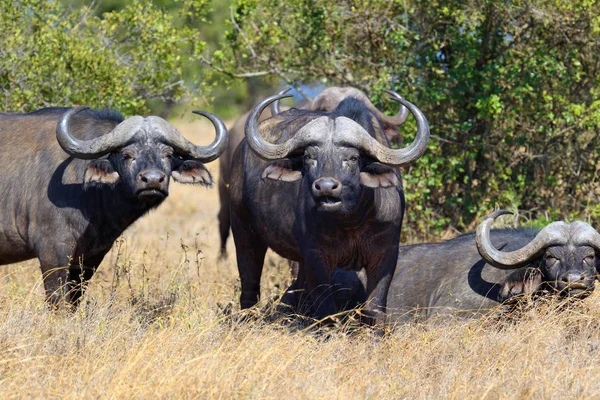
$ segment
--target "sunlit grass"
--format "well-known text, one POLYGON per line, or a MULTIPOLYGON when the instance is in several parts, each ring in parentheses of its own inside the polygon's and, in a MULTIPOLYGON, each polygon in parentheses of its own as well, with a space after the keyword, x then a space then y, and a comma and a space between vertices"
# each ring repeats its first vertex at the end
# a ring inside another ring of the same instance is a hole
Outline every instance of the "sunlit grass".
MULTIPOLYGON (((82 305, 75 313, 49 311, 45 308, 37 260, 0 268, 0 398, 265 398, 270 399, 339 398, 458 398, 594 398, 600 396, 600 307, 597 293, 584 301, 567 307, 548 302, 524 309, 518 318, 492 316, 477 320, 447 319, 425 325, 413 324, 400 326, 378 339, 366 328, 306 329, 311 324, 276 320, 271 311, 238 312, 239 285, 232 243, 229 259, 218 264, 217 190, 173 185, 167 203, 139 221, 117 242, 92 281, 82 305)), ((266 306, 290 281, 289 265, 269 252, 262 287, 266 306)), ((197 139, 188 125, 184 134, 197 139)), ((217 163, 208 164, 214 174, 217 163)))

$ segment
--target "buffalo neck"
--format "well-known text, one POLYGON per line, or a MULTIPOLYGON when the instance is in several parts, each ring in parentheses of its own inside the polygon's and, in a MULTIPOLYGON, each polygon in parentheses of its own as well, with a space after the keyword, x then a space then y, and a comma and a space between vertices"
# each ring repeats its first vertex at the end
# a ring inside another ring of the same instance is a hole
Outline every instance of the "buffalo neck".
POLYGON ((67 159, 54 171, 48 186, 48 198, 57 208, 69 208, 81 215, 88 225, 101 227, 107 237, 117 237, 131 224, 151 209, 159 205, 160 203, 148 206, 140 202, 126 190, 125 185, 122 181, 112 184, 94 184, 84 187, 83 178, 85 170, 89 164, 87 160, 67 159), (68 166, 74 173, 68 174, 76 177, 74 183, 63 183, 63 176, 68 176, 65 172, 68 166))

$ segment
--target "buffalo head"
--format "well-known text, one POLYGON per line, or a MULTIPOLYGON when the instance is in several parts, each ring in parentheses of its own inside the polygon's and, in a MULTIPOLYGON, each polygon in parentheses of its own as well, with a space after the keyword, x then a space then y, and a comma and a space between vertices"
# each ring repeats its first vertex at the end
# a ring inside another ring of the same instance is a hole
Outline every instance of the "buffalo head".
POLYGON ((306 123, 298 128, 294 135, 281 143, 274 144, 267 141, 261 135, 258 124, 258 119, 263 110, 273 102, 288 96, 281 93, 264 100, 251 111, 246 121, 245 132, 249 147, 261 158, 272 161, 263 169, 262 178, 291 182, 303 178, 312 203, 319 211, 347 214, 355 210, 359 201, 357 193, 362 186, 372 188, 384 188, 400 186, 401 182, 397 172, 394 168, 411 163, 424 153, 429 139, 429 128, 426 118, 418 108, 394 92, 389 92, 393 99, 409 109, 417 120, 417 133, 415 141, 404 149, 391 149, 374 137, 374 125, 380 123, 376 116, 360 99, 346 98, 331 112, 318 112, 306 123))
MULTIPOLYGON (((409 111, 405 106, 401 105, 397 114, 393 116, 389 116, 380 111, 370 100, 365 93, 358 89, 353 87, 339 87, 336 86, 327 88, 320 93, 304 107, 307 109, 312 110, 332 111, 345 99, 350 98, 354 98, 362 102, 378 119, 382 125, 386 136, 390 142, 396 143, 400 142, 398 126, 403 124, 407 119, 409 111)), ((271 111, 272 115, 278 115, 281 111, 278 99, 271 104, 271 111)), ((288 91, 287 89, 279 93, 282 94, 288 91)))
POLYGON ((551 223, 540 231, 531 242, 522 248, 511 252, 501 252, 492 245, 489 234, 492 222, 498 216, 513 213, 503 210, 498 210, 485 218, 477 230, 476 242, 481 256, 490 264, 497 268, 504 269, 515 269, 530 264, 539 270, 539 280, 562 295, 583 297, 594 290, 594 282, 598 260, 597 255, 600 251, 600 234, 588 224, 581 221, 576 221, 569 224, 561 221, 551 223))
POLYGON ((216 159, 227 147, 227 130, 222 121, 212 114, 201 111, 193 111, 208 118, 216 128, 216 137, 212 144, 205 146, 197 146, 185 139, 177 129, 162 118, 154 116, 146 117, 137 116, 126 119, 114 128, 111 132, 91 140, 81 140, 74 137, 70 130, 78 124, 76 115, 89 107, 78 107, 70 110, 63 115, 57 126, 56 132, 58 142, 65 152, 74 158, 95 160, 89 164, 85 173, 84 182, 86 188, 95 185, 121 183, 127 197, 150 207, 157 206, 168 196, 169 182, 171 175, 176 182, 193 184, 212 185, 212 178, 203 163, 216 159))

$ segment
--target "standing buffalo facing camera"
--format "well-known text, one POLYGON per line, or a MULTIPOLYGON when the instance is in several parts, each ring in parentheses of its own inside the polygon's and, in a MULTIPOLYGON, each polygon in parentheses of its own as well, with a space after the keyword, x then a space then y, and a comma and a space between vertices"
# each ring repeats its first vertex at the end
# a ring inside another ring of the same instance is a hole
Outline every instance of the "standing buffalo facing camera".
POLYGON ((131 224, 150 210, 158 206, 168 195, 170 177, 179 182, 192 184, 211 185, 213 179, 202 163, 215 160, 227 147, 227 131, 222 121, 210 113, 196 112, 208 118, 216 128, 216 140, 209 146, 197 146, 185 139, 175 127, 159 117, 133 117, 126 119, 116 112, 90 110, 86 107, 71 108, 49 108, 26 114, 0 114, 0 162, 3 171, 0 175, 0 264, 8 264, 34 258, 39 258, 48 302, 57 304, 63 301, 75 305, 79 302, 85 286, 117 237, 131 224))
MULTIPOLYGON (((512 229, 490 230, 493 220, 499 216, 511 212, 499 210, 486 217, 475 233, 466 234, 445 242, 419 244, 400 247, 398 254, 398 262, 388 295, 388 315, 391 323, 415 318, 425 319, 435 316, 454 314, 472 316, 486 312, 504 303, 528 295, 557 294, 565 297, 584 298, 594 290, 600 251, 600 234, 588 224, 578 221, 568 224, 564 222, 553 222, 538 232, 530 229, 512 229)), ((345 305, 341 302, 364 302, 366 298, 348 298, 357 293, 361 294, 362 284, 355 272, 335 271, 336 301, 341 308, 345 305)))
MULTIPOLYGON (((400 142, 398 127, 406 121, 408 114, 408 109, 401 105, 397 114, 393 116, 389 116, 378 110, 364 92, 352 87, 329 87, 322 91, 311 101, 305 103, 298 107, 307 110, 332 112, 344 99, 351 97, 360 100, 378 118, 382 125, 386 137, 392 142, 400 142)), ((220 210, 218 215, 221 243, 220 256, 224 259, 227 255, 226 246, 230 228, 230 202, 229 189, 231 170, 231 160, 236 149, 244 137, 244 128, 249 112, 236 120, 229 132, 229 143, 228 147, 219 160, 219 179, 218 184, 220 204, 220 210)), ((281 113, 278 99, 260 115, 259 122, 281 113)))
POLYGON ((320 319, 335 312, 330 286, 332 272, 336 266, 356 270, 365 268, 368 279, 367 292, 369 296, 365 322, 372 323, 383 317, 388 289, 396 264, 400 231, 404 210, 404 195, 398 167, 413 162, 425 152, 429 138, 429 127, 426 119, 419 109, 391 91, 393 99, 408 108, 418 122, 415 142, 403 149, 391 149, 378 118, 361 100, 350 97, 345 99, 331 112, 290 109, 258 124, 259 115, 272 102, 285 97, 281 95, 268 98, 254 108, 247 119, 245 129, 246 139, 238 148, 233 158, 230 189, 232 225, 242 288, 240 300, 242 308, 252 307, 259 299, 261 275, 265 253, 269 247, 282 256, 300 263, 299 280, 306 280, 315 308, 315 316, 320 319))

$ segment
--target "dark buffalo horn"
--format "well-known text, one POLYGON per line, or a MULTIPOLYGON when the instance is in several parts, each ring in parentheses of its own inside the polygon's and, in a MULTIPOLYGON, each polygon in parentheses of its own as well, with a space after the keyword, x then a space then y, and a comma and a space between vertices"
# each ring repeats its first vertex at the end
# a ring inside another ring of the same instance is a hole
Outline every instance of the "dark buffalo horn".
MULTIPOLYGON (((385 114, 373 106, 379 119, 383 122, 393 125, 397 126, 403 124, 407 119, 410 110, 401 103, 398 113, 392 117, 385 114)), ((397 93, 386 90, 386 93, 393 93, 397 96, 397 93)))
POLYGON ((214 160, 220 156, 225 150, 228 144, 228 132, 226 126, 218 117, 211 113, 204 111, 193 111, 196 115, 201 115, 209 119, 215 128, 216 136, 214 140, 210 145, 204 146, 198 146, 186 139, 177 128, 160 117, 154 116, 147 117, 150 125, 154 127, 151 134, 156 136, 162 142, 174 148, 176 152, 180 155, 188 157, 204 162, 209 162, 214 160))
MULTIPOLYGON (((414 141, 407 147, 400 149, 391 149, 385 146, 379 145, 372 145, 373 156, 380 162, 392 166, 401 166, 409 164, 423 155, 426 150, 430 137, 429 126, 427 119, 418 107, 407 101, 401 96, 395 92, 386 90, 387 93, 391 95, 392 99, 398 102, 407 108, 412 113, 416 120, 417 126, 417 133, 414 141)), ((373 138, 372 142, 377 142, 373 138)))
MULTIPOLYGON (((279 99, 274 101, 270 104, 270 108, 272 116, 278 115, 281 112, 279 99)), ((277 95, 283 95, 287 93, 291 88, 287 88, 277 93, 277 95)))
POLYGON ((499 269, 508 270, 519 268, 527 264, 533 259, 538 256, 549 246, 566 244, 567 240, 567 224, 561 221, 552 223, 545 227, 536 235, 532 241, 522 248, 511 252, 503 252, 496 249, 491 242, 490 235, 491 226, 495 218, 499 216, 514 213, 504 210, 497 210, 485 217, 483 221, 478 227, 476 233, 476 244, 480 254, 489 264, 499 269))
POLYGON ((344 99, 352 97, 357 99, 364 103, 377 117, 382 122, 388 124, 397 126, 403 124, 407 119, 409 111, 407 108, 400 104, 398 113, 394 116, 389 116, 380 111, 362 91, 353 87, 329 87, 316 96, 310 103, 309 109, 323 111, 333 111, 344 99))
POLYGON ((195 158, 203 162, 209 162, 216 159, 227 149, 229 137, 227 128, 223 121, 215 115, 209 112, 196 110, 192 113, 206 117, 214 126, 216 134, 214 141, 210 144, 206 146, 197 146, 190 142, 190 155, 195 158))
POLYGON ((209 119, 215 128, 216 134, 214 141, 210 145, 204 146, 198 146, 186 139, 177 128, 160 117, 154 116, 147 117, 151 125, 159 129, 154 128, 152 134, 157 136, 164 143, 174 148, 177 153, 183 156, 189 157, 206 163, 214 160, 220 156, 226 149, 228 144, 228 131, 224 123, 214 114, 204 111, 192 111, 194 114, 201 115, 209 119))
POLYGON ((392 166, 400 166, 408 164, 420 157, 425 152, 429 138, 429 126, 425 117, 418 108, 395 93, 393 99, 405 105, 417 119, 417 134, 413 143, 404 149, 392 149, 380 143, 366 132, 364 128, 354 121, 346 117, 338 118, 336 124, 337 128, 333 128, 326 117, 318 118, 310 122, 299 130, 290 140, 280 144, 269 143, 263 139, 259 131, 257 121, 262 111, 274 101, 289 96, 277 94, 264 100, 252 109, 246 121, 245 132, 248 143, 251 149, 264 159, 272 160, 284 158, 296 149, 321 141, 323 137, 323 130, 336 129, 336 142, 356 147, 368 154, 382 163, 392 166))
POLYGON ((591 247, 600 253, 600 234, 593 227, 586 223, 581 221, 576 221, 571 224, 571 231, 574 231, 572 241, 575 245, 579 246, 586 245, 591 247))
POLYGON ((289 153, 290 147, 287 143, 279 144, 273 144, 266 141, 262 136, 259 130, 258 121, 260 116, 266 107, 275 101, 292 96, 286 93, 291 89, 286 89, 283 93, 279 93, 273 96, 267 98, 254 107, 251 111, 246 120, 245 127, 245 135, 249 146, 256 154, 265 159, 272 160, 284 158, 289 153))
POLYGON ((84 159, 94 159, 100 157, 129 143, 144 122, 142 117, 132 117, 127 119, 116 126, 110 133, 91 140, 80 140, 73 137, 69 130, 70 122, 73 116, 82 111, 89 109, 89 107, 81 106, 69 110, 62 116, 57 125, 56 130, 56 135, 58 143, 66 153, 75 158, 84 159))

